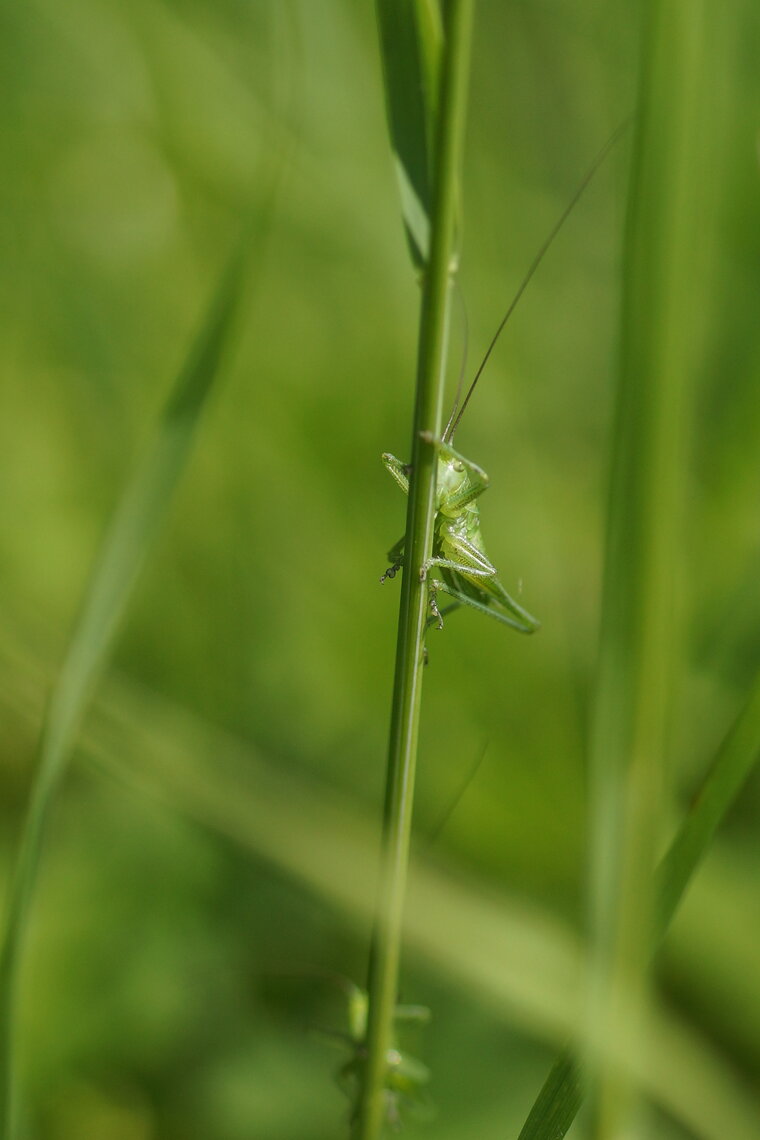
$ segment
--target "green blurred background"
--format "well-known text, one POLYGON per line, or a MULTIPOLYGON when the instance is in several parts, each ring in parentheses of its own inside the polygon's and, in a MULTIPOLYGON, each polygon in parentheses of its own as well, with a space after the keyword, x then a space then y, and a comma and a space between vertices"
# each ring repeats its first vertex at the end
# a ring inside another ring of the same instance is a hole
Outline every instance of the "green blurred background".
MULTIPOLYGON (((29 1135, 46 1140, 315 1139, 344 1135, 347 1105, 332 1078, 343 1057, 313 1030, 343 1024, 346 1003, 330 975, 364 979, 369 925, 220 829, 112 777, 136 758, 160 786, 163 756, 179 752, 213 784, 218 750, 232 753, 245 803, 262 768, 298 789, 345 797, 380 818, 399 582, 378 585, 388 549, 403 530, 404 502, 378 460, 381 451, 408 454, 418 296, 405 247, 387 139, 373 4, 342 0, 37 1, 0 7, 2 498, 0 675, 2 875, 7 878, 27 797, 43 701, 63 651, 105 524, 146 438, 246 214, 267 212, 237 342, 165 530, 144 576, 48 836, 25 976, 23 1026, 29 1135)), ((457 446, 491 473, 483 533, 506 586, 543 620, 541 635, 526 640, 471 613, 457 613, 428 642, 417 817, 422 848, 480 753, 485 757, 432 850, 443 867, 582 926, 585 805, 584 753, 598 614, 627 155, 624 143, 600 171, 525 296, 458 433, 457 446)), ((757 159, 760 17, 739 0, 717 14, 705 133, 704 313, 679 583, 684 632, 668 785, 675 814, 704 769, 755 675, 760 649, 760 463, 760 184, 757 159)), ((541 242, 604 140, 634 105, 637 6, 593 0, 495 3, 478 4, 465 184, 462 291, 470 323, 470 373, 541 242)), ((754 779, 733 812, 670 934, 661 969, 666 998, 712 1039, 749 1089, 760 1081, 760 898, 757 894, 760 781, 754 779)), ((404 998, 430 1004, 435 1018, 416 1049, 432 1066, 436 1138, 516 1136, 553 1054, 413 953, 404 966, 404 998)), ((297 826, 287 838, 305 866, 310 852, 297 826)), ((454 318, 452 389, 463 338, 454 318)))

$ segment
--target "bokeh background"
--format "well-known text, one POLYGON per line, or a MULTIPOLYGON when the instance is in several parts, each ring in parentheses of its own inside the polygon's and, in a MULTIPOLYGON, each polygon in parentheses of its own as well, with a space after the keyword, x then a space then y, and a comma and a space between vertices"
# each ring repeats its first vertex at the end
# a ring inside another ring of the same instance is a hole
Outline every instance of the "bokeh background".
MULTIPOLYGON (((1 327, 0 873, 7 879, 30 784, 40 717, 104 530, 247 215, 262 218, 241 331, 165 529, 147 567, 55 812, 43 864, 24 985, 23 1028, 27 1128, 39 1140, 318 1140, 344 1134, 348 1105, 333 1078, 346 1056, 317 1030, 346 1025, 342 977, 364 982, 369 923, 306 882, 310 842, 288 816, 289 868, 202 804, 219 764, 235 767, 243 810, 267 772, 317 813, 321 795, 362 808, 379 827, 399 584, 377 582, 403 526, 404 502, 378 460, 381 451, 408 454, 418 296, 403 237, 387 137, 373 7, 370 1, 40 0, 0 9, 1 327), (182 793, 183 763, 201 788, 190 811, 182 793)), ((585 828, 585 743, 597 628, 628 143, 598 173, 519 307, 458 433, 457 446, 490 472, 483 533, 504 582, 544 624, 539 636, 527 640, 473 614, 457 613, 429 640, 417 808, 419 845, 450 872, 582 928, 585 828), (480 756, 482 761, 439 835, 437 826, 480 756)), ((760 18, 750 4, 735 0, 717 18, 705 144, 704 304, 679 581, 683 635, 668 784, 675 818, 753 682, 760 651, 760 337, 760 179, 758 168, 760 18)), ((469 324, 470 375, 530 261, 601 145, 635 102, 637 6, 596 0, 492 3, 478 4, 464 198, 461 289, 469 324)), ((759 859, 760 781, 753 779, 730 816, 669 937, 660 972, 665 999, 711 1039, 747 1089, 760 1083, 759 859)), ((404 998, 430 1004, 434 1019, 413 1048, 430 1063, 437 1115, 424 1136, 516 1136, 553 1052, 414 952, 404 967, 404 998)), ((452 391, 462 352, 463 320, 454 310, 452 391)))

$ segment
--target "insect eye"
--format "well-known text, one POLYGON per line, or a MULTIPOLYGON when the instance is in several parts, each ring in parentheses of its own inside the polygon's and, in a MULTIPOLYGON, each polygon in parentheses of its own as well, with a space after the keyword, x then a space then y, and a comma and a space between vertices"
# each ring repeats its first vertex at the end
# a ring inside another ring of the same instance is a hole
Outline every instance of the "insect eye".
POLYGON ((464 471, 464 465, 460 461, 456 461, 452 464, 455 471, 460 472, 464 471))

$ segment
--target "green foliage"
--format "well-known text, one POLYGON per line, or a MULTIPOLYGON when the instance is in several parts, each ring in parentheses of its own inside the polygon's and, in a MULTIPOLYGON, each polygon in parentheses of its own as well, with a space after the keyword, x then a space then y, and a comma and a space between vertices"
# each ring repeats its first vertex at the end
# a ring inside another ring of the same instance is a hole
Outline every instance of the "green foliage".
POLYGON ((438 0, 378 0, 377 9, 388 123, 394 155, 403 217, 412 258, 419 268, 425 267, 429 256, 435 131, 443 33, 438 0))
POLYGON ((19 853, 11 882, 0 964, 0 1125, 7 1140, 17 1136, 16 1080, 18 1042, 15 1028, 20 962, 24 951, 31 903, 49 815, 90 691, 104 665, 117 627, 132 593, 136 578, 164 519, 176 483, 184 467, 200 416, 217 376, 239 300, 244 250, 235 252, 187 360, 173 388, 150 445, 128 483, 110 525, 43 720, 30 801, 21 836, 19 853))
MULTIPOLYGON (((152 427, 245 212, 260 212, 280 154, 288 153, 261 282, 219 399, 215 397, 75 749, 49 827, 21 981, 19 1057, 27 1138, 327 1140, 344 1127, 348 1111, 333 1079, 334 1058, 306 1027, 338 1024, 339 1013, 316 984, 287 990, 272 979, 280 967, 314 966, 361 978, 368 938, 397 598, 378 585, 389 540, 402 532, 402 502, 376 460, 383 450, 407 456, 418 297, 399 223, 372 6, 341 3, 41 2, 3 7, 0 61, 2 459, 0 677, 1 873, 8 884, 31 783, 45 696, 56 677, 103 529, 152 427)), ((424 1001, 435 1020, 411 1051, 430 1068, 436 1139, 518 1137, 561 1044, 577 1033, 587 818, 586 743, 599 614, 605 484, 622 278, 619 251, 629 158, 625 143, 598 173, 514 315, 462 423, 456 444, 489 472, 487 549, 509 593, 541 614, 541 634, 524 640, 466 611, 451 615, 426 668, 415 827, 421 844, 486 741, 487 757, 440 837, 412 873, 405 962, 396 999, 424 1001)), ((663 814, 654 852, 679 851, 668 912, 690 882, 658 957, 656 992, 698 1054, 656 1054, 642 1082, 653 1102, 679 1096, 651 1122, 650 1136, 682 1138, 688 1101, 718 1128, 728 1103, 748 1127, 760 1069, 756 775, 736 794, 756 754, 748 695, 756 684, 760 624, 757 451, 760 417, 756 304, 759 282, 756 5, 738 0, 710 12, 708 64, 699 68, 698 175, 685 185, 698 210, 688 235, 698 262, 686 297, 697 327, 686 384, 684 523, 678 528, 674 699, 663 768, 663 814), (693 795, 712 768, 703 799, 709 814, 687 815, 693 795), (733 723, 725 766, 712 766, 733 723)), ((632 5, 478 5, 461 218, 461 284, 477 360, 531 260, 602 142, 633 107, 639 30, 632 5)), ((461 321, 454 305, 448 407, 461 355, 461 321)))

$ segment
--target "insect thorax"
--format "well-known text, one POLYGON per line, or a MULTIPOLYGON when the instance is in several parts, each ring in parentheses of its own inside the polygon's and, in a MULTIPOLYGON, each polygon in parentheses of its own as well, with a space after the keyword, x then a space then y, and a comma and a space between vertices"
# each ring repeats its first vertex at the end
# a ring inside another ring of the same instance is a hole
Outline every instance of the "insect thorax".
POLYGON ((437 484, 436 493, 436 509, 445 511, 447 501, 454 495, 459 493, 469 482, 469 475, 461 462, 454 458, 441 455, 438 460, 437 484))

